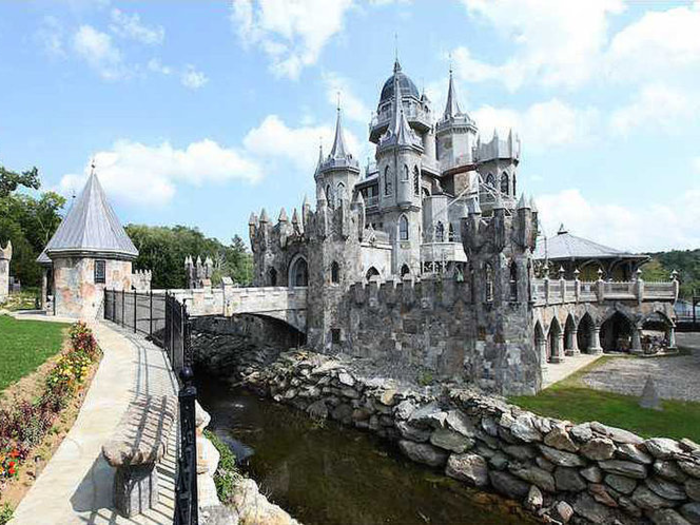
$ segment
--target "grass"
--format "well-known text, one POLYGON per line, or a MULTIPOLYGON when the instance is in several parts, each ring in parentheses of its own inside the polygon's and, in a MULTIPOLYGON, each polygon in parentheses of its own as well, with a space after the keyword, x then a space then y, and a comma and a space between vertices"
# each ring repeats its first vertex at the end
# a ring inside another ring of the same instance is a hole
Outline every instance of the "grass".
POLYGON ((0 315, 0 391, 35 370, 48 359, 59 352, 67 335, 68 324, 54 323, 26 320, 17 320, 9 316, 0 315))
POLYGON ((512 403, 541 415, 569 420, 576 423, 595 421, 635 432, 644 437, 668 437, 679 439, 686 437, 700 443, 700 403, 674 400, 662 400, 663 411, 640 408, 638 397, 590 389, 583 383, 582 378, 586 373, 612 359, 633 358, 605 356, 568 377, 533 396, 514 396, 508 399, 512 403))

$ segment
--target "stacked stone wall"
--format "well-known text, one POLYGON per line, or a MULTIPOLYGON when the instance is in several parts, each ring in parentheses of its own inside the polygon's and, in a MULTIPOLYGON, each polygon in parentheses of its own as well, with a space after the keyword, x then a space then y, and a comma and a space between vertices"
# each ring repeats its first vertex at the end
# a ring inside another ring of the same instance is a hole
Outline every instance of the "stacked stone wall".
POLYGON ((539 416, 491 397, 457 387, 421 388, 376 378, 366 378, 354 372, 352 361, 303 352, 286 352, 275 363, 248 374, 244 382, 279 402, 288 403, 316 418, 330 418, 357 428, 369 430, 397 443, 400 450, 412 460, 443 470, 445 474, 469 485, 498 492, 519 501, 535 514, 561 522, 606 524, 659 523, 688 524, 700 523, 700 446, 686 439, 680 441, 664 438, 645 439, 628 431, 593 422, 578 424, 539 416))

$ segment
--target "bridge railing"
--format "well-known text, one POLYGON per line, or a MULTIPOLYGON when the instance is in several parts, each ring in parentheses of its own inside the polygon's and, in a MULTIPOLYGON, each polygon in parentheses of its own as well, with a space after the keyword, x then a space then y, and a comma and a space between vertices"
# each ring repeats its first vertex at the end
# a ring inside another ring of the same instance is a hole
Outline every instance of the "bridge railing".
POLYGON ((646 301, 674 301, 678 298, 679 285, 676 280, 668 282, 645 282, 641 279, 634 281, 608 282, 600 280, 592 282, 583 282, 579 280, 549 279, 536 279, 531 283, 533 300, 536 306, 556 304, 596 302, 603 302, 607 300, 646 301))

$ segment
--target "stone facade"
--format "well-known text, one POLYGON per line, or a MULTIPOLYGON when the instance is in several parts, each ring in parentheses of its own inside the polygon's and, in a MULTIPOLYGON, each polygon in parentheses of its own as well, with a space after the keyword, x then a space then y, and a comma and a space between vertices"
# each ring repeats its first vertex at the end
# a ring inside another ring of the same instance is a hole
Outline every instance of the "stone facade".
POLYGON ((561 522, 606 524, 675 523, 680 524, 697 523, 700 509, 700 445, 686 439, 680 441, 664 438, 644 439, 628 431, 594 422, 577 424, 539 416, 477 392, 448 385, 420 389, 388 380, 364 376, 355 370, 354 362, 306 352, 286 352, 272 365, 246 369, 243 382, 280 402, 288 403, 316 418, 330 418, 357 428, 369 430, 397 443, 400 450, 411 460, 444 470, 445 474, 468 485, 493 490, 518 501, 535 514, 561 522))
POLYGON ((9 294, 9 282, 10 278, 9 274, 10 270, 10 264, 12 257, 12 245, 9 239, 4 249, 0 243, 0 304, 6 301, 9 294))

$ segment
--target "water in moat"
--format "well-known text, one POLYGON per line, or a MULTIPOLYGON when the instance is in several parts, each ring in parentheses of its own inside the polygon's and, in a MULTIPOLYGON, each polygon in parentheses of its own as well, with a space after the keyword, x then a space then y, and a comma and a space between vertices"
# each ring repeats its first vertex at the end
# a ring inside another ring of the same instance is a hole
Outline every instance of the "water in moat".
POLYGON ((316 424, 302 412, 257 396, 243 388, 233 388, 224 382, 207 377, 197 384, 199 401, 212 417, 210 428, 238 454, 251 454, 242 467, 259 485, 264 494, 305 525, 322 524, 496 524, 503 525, 532 522, 516 509, 495 496, 471 489, 437 471, 417 465, 403 457, 396 447, 367 432, 342 426, 332 421, 316 424))

